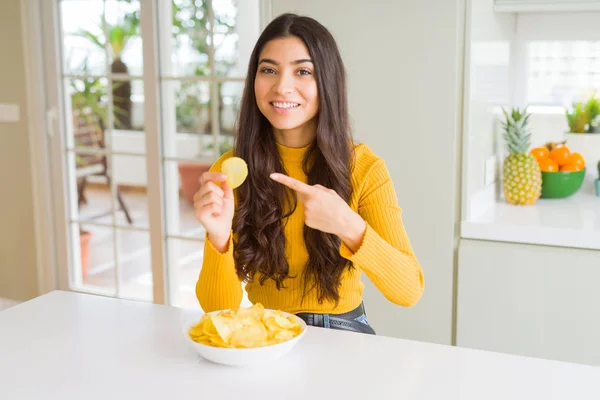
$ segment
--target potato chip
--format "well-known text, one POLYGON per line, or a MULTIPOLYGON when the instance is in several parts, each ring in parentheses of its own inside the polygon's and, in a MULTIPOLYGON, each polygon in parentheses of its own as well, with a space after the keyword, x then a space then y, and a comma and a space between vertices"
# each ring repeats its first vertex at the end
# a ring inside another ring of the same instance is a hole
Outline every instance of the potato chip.
POLYGON ((268 340, 267 330, 259 321, 255 321, 255 323, 251 325, 247 325, 237 330, 231 335, 230 342, 232 346, 238 348, 243 347, 247 348, 256 347, 260 346, 268 340))
POLYGON ((265 312, 263 304, 257 303, 252 306, 253 307, 245 308, 241 308, 237 310, 237 315, 242 316, 247 316, 255 318, 262 316, 265 312))
POLYGON ((203 327, 203 331, 202 331, 205 335, 212 336, 218 336, 218 333, 213 321, 212 318, 206 318, 203 327))
POLYGON ((243 327, 243 325, 238 318, 232 318, 224 316, 216 315, 212 315, 211 319, 215 327, 219 337, 225 342, 228 343, 233 332, 243 327))
POLYGON ((198 343, 211 346, 230 348, 251 348, 277 344, 291 339, 299 335, 304 327, 293 317, 289 316, 280 311, 265 310, 262 304, 258 303, 250 307, 224 311, 212 314, 205 314, 196 325, 192 326, 188 332, 191 339, 198 343))
POLYGON ((277 331, 274 335, 274 339, 278 341, 285 341, 290 339, 294 337, 294 333, 288 330, 284 330, 280 331, 277 331))
POLYGON ((189 329, 189 335, 192 337, 200 337, 204 336, 205 332, 204 326, 206 321, 202 320, 198 324, 189 329))
POLYGON ((246 162, 242 159, 238 157, 232 157, 225 160, 222 164, 221 168, 221 172, 227 176, 227 184, 233 189, 239 187, 245 180, 248 174, 248 170, 246 162))

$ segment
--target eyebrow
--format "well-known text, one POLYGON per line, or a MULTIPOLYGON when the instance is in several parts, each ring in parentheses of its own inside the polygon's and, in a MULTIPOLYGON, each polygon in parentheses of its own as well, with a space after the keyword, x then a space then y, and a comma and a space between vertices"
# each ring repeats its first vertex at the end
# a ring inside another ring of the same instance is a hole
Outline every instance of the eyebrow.
MULTIPOLYGON (((259 65, 262 63, 267 63, 272 64, 277 66, 280 65, 279 63, 271 59, 265 58, 264 58, 259 61, 259 65)), ((313 63, 311 59, 300 59, 298 60, 292 61, 291 64, 294 65, 305 63, 313 63)))

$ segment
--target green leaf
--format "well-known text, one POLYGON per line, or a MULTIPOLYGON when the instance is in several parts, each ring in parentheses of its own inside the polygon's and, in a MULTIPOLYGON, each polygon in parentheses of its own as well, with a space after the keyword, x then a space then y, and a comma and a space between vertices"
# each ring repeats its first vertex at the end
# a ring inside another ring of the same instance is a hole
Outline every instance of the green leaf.
POLYGON ((76 33, 75 32, 74 36, 82 37, 87 39, 93 43, 95 45, 104 50, 105 44, 103 40, 103 34, 102 36, 98 35, 94 35, 94 34, 88 31, 80 31, 76 33))

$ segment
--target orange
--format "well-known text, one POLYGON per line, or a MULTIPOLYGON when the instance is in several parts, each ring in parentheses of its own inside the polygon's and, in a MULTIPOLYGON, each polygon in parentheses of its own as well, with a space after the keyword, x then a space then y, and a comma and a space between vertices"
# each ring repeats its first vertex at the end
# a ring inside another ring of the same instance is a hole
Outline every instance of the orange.
POLYGON ((533 148, 530 152, 530 154, 534 156, 538 161, 542 159, 548 158, 550 153, 548 149, 545 147, 535 147, 537 148, 533 148))
POLYGON ((567 164, 560 167, 560 171, 570 172, 583 170, 582 169, 583 167, 577 164, 569 163, 571 164, 567 164))
POLYGON ((550 153, 550 154, 549 158, 555 162, 560 166, 562 166, 568 164, 570 160, 571 154, 571 153, 568 147, 563 145, 564 146, 559 146, 554 148, 550 153))
POLYGON ((580 153, 574 152, 573 152, 569 160, 568 164, 574 164, 578 165, 582 168, 586 167, 585 166, 585 161, 583 157, 580 153))
POLYGON ((539 159, 538 161, 541 171, 548 172, 555 172, 559 171, 559 167, 557 163, 549 158, 539 159))

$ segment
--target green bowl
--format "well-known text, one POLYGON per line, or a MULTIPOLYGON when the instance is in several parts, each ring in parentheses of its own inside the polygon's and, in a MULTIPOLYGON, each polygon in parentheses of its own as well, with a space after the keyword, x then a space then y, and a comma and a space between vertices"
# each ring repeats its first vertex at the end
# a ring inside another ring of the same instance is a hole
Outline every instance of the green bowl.
POLYGON ((546 172, 542 171, 542 189, 541 198, 566 198, 576 193, 582 185, 585 175, 585 167, 583 170, 571 172, 546 172))

